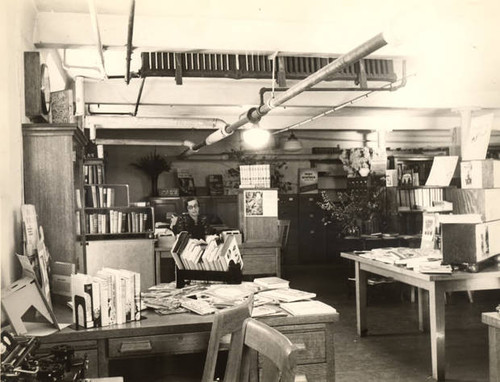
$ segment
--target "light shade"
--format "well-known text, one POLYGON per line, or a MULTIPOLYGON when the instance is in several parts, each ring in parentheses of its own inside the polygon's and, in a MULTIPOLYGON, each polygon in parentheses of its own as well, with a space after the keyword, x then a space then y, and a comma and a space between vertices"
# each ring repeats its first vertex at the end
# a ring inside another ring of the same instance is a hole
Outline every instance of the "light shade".
POLYGON ((302 145, 301 143, 296 137, 292 131, 290 135, 288 138, 285 142, 282 148, 286 151, 298 151, 302 149, 302 145))
POLYGON ((251 148, 255 149, 259 149, 264 147, 268 144, 270 137, 270 132, 267 130, 261 128, 254 124, 254 127, 243 131, 242 137, 245 143, 251 148))

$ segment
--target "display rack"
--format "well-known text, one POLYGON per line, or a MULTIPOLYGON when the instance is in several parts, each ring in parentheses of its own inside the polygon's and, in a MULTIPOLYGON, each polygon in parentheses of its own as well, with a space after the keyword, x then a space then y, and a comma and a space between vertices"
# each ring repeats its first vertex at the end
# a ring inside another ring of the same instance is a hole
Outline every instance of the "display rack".
POLYGON ((235 264, 234 262, 230 262, 229 266, 228 271, 213 271, 191 270, 181 270, 176 265, 175 269, 176 287, 179 288, 183 288, 187 282, 195 280, 204 281, 220 281, 225 282, 228 284, 241 284, 243 278, 240 264, 235 264))

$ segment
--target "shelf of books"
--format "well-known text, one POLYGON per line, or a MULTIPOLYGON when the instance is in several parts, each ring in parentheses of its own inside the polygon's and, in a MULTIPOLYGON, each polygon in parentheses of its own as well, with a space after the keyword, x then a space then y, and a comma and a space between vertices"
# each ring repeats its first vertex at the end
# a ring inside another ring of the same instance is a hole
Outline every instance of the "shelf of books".
POLYGON ((104 159, 98 158, 85 158, 83 168, 85 184, 101 184, 105 183, 105 174, 104 159))
POLYGON ((424 211, 431 212, 448 212, 452 211, 452 205, 444 200, 445 192, 446 187, 422 186, 415 187, 409 186, 405 187, 399 187, 397 191, 398 211, 401 212, 420 212, 424 211))
POLYGON ((123 207, 99 208, 85 208, 85 231, 87 240, 106 240, 122 238, 152 238, 154 231, 154 211, 152 207, 133 207, 121 206, 123 207))
POLYGON ((84 189, 85 207, 100 208, 122 206, 127 206, 130 204, 129 197, 129 186, 126 184, 85 184, 84 189))

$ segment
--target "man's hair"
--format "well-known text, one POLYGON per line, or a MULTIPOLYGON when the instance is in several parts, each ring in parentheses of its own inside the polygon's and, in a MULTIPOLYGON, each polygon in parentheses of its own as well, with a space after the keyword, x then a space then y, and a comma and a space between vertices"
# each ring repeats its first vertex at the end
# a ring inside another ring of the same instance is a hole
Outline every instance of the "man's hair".
POLYGON ((185 201, 184 203, 186 211, 188 208, 188 203, 194 200, 194 201, 198 201, 199 200, 195 197, 188 197, 185 201))

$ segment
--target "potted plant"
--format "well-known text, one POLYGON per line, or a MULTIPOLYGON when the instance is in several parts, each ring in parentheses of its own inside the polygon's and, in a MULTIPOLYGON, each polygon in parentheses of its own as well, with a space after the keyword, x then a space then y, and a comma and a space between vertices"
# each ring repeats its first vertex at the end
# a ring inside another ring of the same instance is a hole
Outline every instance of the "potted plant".
POLYGON ((337 197, 335 201, 324 191, 321 194, 322 199, 318 204, 323 211, 322 222, 326 225, 332 224, 340 236, 358 236, 363 233, 370 234, 373 230, 377 230, 381 222, 385 208, 385 188, 381 182, 374 181, 375 185, 364 190, 353 190, 335 193, 337 197))
POLYGON ((151 190, 152 196, 157 196, 158 192, 158 178, 161 173, 170 171, 171 167, 171 162, 167 160, 165 156, 158 154, 155 149, 152 153, 150 153, 143 157, 139 158, 137 162, 130 164, 134 167, 146 173, 150 177, 151 181, 151 190))

